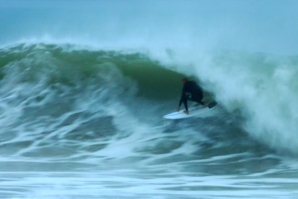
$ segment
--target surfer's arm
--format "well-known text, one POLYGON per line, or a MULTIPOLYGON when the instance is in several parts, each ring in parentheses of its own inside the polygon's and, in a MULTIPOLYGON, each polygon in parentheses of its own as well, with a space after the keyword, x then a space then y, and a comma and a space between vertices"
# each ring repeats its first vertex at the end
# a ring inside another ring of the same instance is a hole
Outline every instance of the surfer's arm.
MULTIPOLYGON (((187 102, 188 101, 183 102, 185 108, 188 112, 188 107, 187 102)), ((178 106, 178 110, 179 112, 180 108, 181 105, 178 106)))
POLYGON ((178 107, 178 112, 179 110, 179 109, 182 103, 183 99, 184 90, 183 88, 181 95, 178 107))
POLYGON ((185 109, 188 115, 188 108, 187 99, 185 97, 185 100, 183 102, 185 109))
POLYGON ((182 103, 183 103, 186 110, 187 112, 188 110, 187 99, 185 94, 185 90, 183 90, 182 93, 178 108, 178 112, 182 103))

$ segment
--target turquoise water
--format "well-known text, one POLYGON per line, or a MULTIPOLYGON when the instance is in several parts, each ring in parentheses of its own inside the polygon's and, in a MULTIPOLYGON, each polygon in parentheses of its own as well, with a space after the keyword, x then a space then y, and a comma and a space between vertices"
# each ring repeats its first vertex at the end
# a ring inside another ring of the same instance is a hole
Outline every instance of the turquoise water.
POLYGON ((297 48, 291 44, 296 42, 296 22, 287 20, 298 15, 292 11, 296 1, 287 1, 287 5, 273 1, 270 7, 265 6, 266 1, 253 4, 236 1, 214 1, 210 3, 202 1, 177 1, 170 5, 168 1, 140 4, 135 1, 121 2, 90 1, 86 4, 79 0, 72 4, 67 1, 40 2, 35 0, 27 4, 20 1, 16 4, 1 1, 0 66, 0 146, 1 198, 176 198, 180 199, 207 198, 295 198, 297 194, 297 138, 298 84, 296 80, 298 69, 297 48), (181 90, 181 78, 186 77, 197 81, 204 89, 205 101, 218 101, 216 111, 199 117, 178 121, 164 120, 162 116, 177 109, 181 90), (282 29, 271 26, 268 16, 274 16, 275 24, 284 24, 282 29), (281 29, 286 37, 283 41, 279 40, 281 29))

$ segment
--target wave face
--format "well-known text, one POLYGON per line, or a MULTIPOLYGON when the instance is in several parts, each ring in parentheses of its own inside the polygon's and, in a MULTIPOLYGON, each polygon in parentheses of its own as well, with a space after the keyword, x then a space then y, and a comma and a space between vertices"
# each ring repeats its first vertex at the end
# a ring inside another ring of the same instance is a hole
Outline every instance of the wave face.
MULTIPOLYGON (((113 51, 89 50, 73 45, 38 44, 32 45, 19 44, 14 46, 1 49, 1 87, 0 91, 1 153, 1 170, 8 173, 17 172, 25 178, 22 183, 35 184, 34 179, 26 179, 32 171, 35 177, 40 179, 39 173, 44 174, 50 172, 44 183, 50 187, 53 179, 62 180, 62 188, 54 193, 72 198, 64 185, 70 178, 79 181, 73 187, 81 186, 78 193, 92 187, 92 181, 108 187, 104 188, 104 197, 149 197, 153 193, 169 198, 176 194, 192 198, 198 193, 209 196, 202 187, 208 187, 212 190, 221 189, 217 194, 232 195, 223 191, 222 185, 215 185, 217 180, 221 180, 224 185, 231 188, 241 186, 241 190, 248 193, 251 186, 258 186, 258 180, 247 186, 239 185, 248 182, 251 177, 257 174, 273 186, 274 182, 267 174, 283 172, 280 167, 284 162, 276 152, 282 150, 294 153, 296 148, 295 131, 295 105, 295 93, 286 98, 279 94, 289 94, 298 85, 294 82, 295 70, 292 65, 281 64, 273 59, 265 59, 264 55, 230 52, 214 53, 213 57, 201 61, 200 67, 186 65, 182 69, 172 65, 168 65, 143 53, 126 53, 113 51), (191 70, 196 71, 197 76, 193 76, 205 89, 205 100, 218 100, 218 110, 211 115, 176 122, 161 119, 163 115, 174 110, 177 106, 181 87, 180 80, 191 70), (238 176, 248 174, 248 179, 238 181, 224 175, 238 176), (116 188, 121 190, 122 194, 116 195, 110 190, 116 188), (266 63, 268 68, 256 67, 266 63), (237 68, 240 63, 248 65, 237 68), (131 187, 131 191, 125 191, 127 186, 131 187), (190 190, 185 196, 184 189, 190 190), (222 67, 214 67, 220 62, 222 67), (90 172, 97 173, 95 178, 90 172), (85 178, 91 181, 86 183, 85 178), (63 183, 64 178, 68 179, 63 183)), ((22 194, 31 198, 33 189, 25 190, 31 193, 25 194, 21 191, 13 191, 7 182, 8 197, 22 194)), ((41 195, 49 189, 34 185, 38 197, 54 197, 50 193, 41 195)), ((293 57, 281 63, 297 64, 293 57)), ((14 180, 14 175, 5 174, 5 179, 14 180)), ((95 197, 99 194, 95 191, 88 196, 95 197)), ((281 190, 288 189, 281 181, 281 190)), ((22 188, 18 183, 12 185, 22 188)), ((262 192, 255 195, 261 196, 262 192)))
POLYGON ((224 1, 208 2, 190 1, 160 2, 116 1, 73 1, 57 1, 26 3, 17 0, 14 2, 2 2, 0 6, 0 104, 0 167, 1 195, 6 198, 121 198, 158 198, 173 199, 251 197, 259 198, 296 197, 297 156, 298 84, 296 80, 298 70, 297 46, 291 44, 297 42, 296 1, 279 2, 275 1, 265 2, 224 1), (212 112, 199 117, 176 121, 166 120, 161 116, 176 110, 181 92, 181 80, 184 76, 196 80, 204 90, 204 101, 217 101, 218 105, 212 112))

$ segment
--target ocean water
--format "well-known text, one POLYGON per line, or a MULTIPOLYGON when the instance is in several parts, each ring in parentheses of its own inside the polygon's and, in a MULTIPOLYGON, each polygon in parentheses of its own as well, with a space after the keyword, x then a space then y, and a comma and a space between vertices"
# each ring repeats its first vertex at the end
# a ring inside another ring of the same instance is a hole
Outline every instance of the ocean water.
POLYGON ((32 1, 0 1, 0 156, 0 198, 27 199, 78 198, 129 199, 133 198, 174 199, 221 198, 297 198, 298 190, 298 91, 298 68, 297 23, 296 1, 190 1, 129 1, 32 1), (204 101, 215 101, 219 104, 215 109, 198 117, 181 120, 165 120, 162 116, 177 109, 182 86, 180 81, 185 76, 198 82, 204 90, 204 101))

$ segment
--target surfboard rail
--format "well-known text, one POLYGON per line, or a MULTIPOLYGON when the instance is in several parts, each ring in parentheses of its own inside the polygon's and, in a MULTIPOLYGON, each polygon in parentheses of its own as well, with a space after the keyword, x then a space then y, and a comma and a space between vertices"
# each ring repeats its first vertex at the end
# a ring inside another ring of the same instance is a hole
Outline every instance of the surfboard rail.
POLYGON ((182 110, 170 113, 163 116, 163 118, 168 119, 176 120, 177 119, 183 119, 203 115, 216 107, 216 102, 210 102, 207 107, 200 106, 196 105, 189 108, 189 114, 184 113, 184 110, 182 110))

